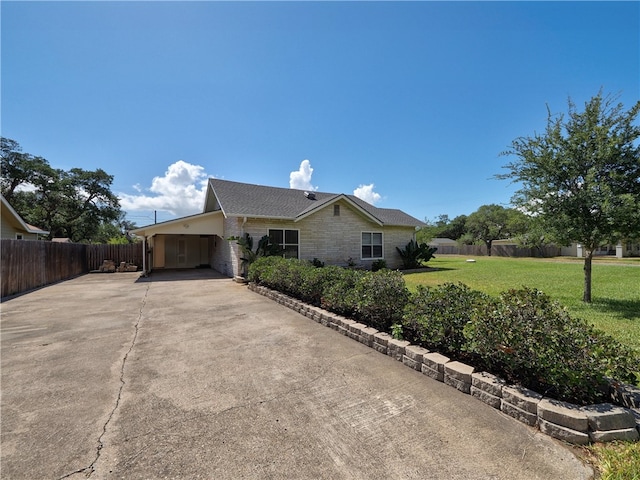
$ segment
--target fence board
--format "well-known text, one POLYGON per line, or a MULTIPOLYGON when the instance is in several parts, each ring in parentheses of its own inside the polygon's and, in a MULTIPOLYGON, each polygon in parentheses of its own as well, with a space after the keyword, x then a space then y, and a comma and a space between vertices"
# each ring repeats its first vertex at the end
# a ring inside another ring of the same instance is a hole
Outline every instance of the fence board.
MULTIPOLYGON (((552 246, 537 248, 520 247, 515 245, 493 245, 491 251, 492 256, 515 257, 552 257, 561 255, 561 248, 552 246)), ((445 246, 437 246, 436 256, 439 254, 444 255, 449 254, 453 254, 475 256, 487 256, 487 249, 485 245, 457 245, 455 246, 447 245, 445 246)))
POLYGON ((70 244, 41 241, 16 240, 2 239, 0 242, 0 289, 2 298, 20 293, 90 272, 99 268, 105 260, 112 260, 118 265, 122 261, 142 266, 142 244, 114 245, 96 245, 70 244))

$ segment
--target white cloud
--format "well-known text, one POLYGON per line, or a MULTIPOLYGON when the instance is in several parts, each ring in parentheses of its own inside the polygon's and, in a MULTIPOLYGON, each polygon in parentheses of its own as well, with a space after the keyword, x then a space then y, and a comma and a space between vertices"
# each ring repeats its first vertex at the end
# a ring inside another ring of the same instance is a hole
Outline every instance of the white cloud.
POLYGON ((311 191, 316 191, 319 187, 314 187, 311 183, 311 178, 313 171, 309 160, 305 159, 301 163, 298 171, 292 171, 290 174, 290 188, 295 189, 311 191))
POLYGON ((154 195, 145 194, 138 183, 132 187, 141 193, 140 195, 118 194, 122 209, 127 212, 135 211, 156 210, 165 211, 177 216, 184 216, 198 213, 202 211, 209 177, 202 166, 191 164, 180 160, 169 166, 163 177, 154 177, 148 191, 154 195))
POLYGON ((373 183, 368 185, 361 185, 353 191, 353 195, 370 204, 374 205, 382 199, 382 196, 373 190, 375 186, 373 183))

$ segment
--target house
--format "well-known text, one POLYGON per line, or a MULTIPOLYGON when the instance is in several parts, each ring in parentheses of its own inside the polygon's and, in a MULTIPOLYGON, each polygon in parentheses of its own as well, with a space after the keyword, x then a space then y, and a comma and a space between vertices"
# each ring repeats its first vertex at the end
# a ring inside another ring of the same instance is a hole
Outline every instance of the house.
MULTIPOLYGON (((640 239, 635 239, 630 238, 621 240, 614 244, 614 243, 605 244, 598 247, 593 254, 595 256, 614 256, 618 258, 633 257, 640 256, 640 239)), ((570 248, 571 256, 583 257, 586 255, 586 251, 582 244, 574 243, 570 248)))
POLYGON ((443 247, 454 247, 458 246, 458 242, 455 240, 449 238, 438 237, 431 239, 428 243, 429 246, 438 248, 443 247))
POLYGON ((299 190, 249 184, 217 179, 209 179, 204 208, 202 213, 135 229, 131 232, 142 237, 147 253, 143 268, 145 272, 162 268, 191 268, 209 266, 230 277, 240 275, 242 254, 236 241, 230 240, 248 234, 254 239, 254 250, 259 239, 266 235, 283 248, 285 256, 309 260, 316 258, 330 265, 345 265, 353 263, 368 269, 375 260, 384 260, 388 268, 399 268, 402 263, 395 247, 402 248, 415 237, 416 228, 426 224, 397 209, 378 208, 352 195, 318 192, 306 192, 299 190))
POLYGON ((49 232, 32 225, 26 223, 7 201, 4 196, 0 195, 1 203, 1 211, 0 237, 3 239, 28 240, 38 240, 40 235, 49 235, 49 232))

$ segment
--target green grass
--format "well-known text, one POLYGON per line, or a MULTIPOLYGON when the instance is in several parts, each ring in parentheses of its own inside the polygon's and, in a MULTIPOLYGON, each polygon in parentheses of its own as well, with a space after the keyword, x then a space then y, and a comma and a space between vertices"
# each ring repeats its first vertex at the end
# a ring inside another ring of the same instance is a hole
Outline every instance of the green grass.
POLYGON ((640 443, 620 442, 603 443, 597 444, 586 447, 586 457, 595 457, 591 461, 598 470, 600 480, 640 480, 640 443))
MULTIPOLYGON (((495 296, 508 289, 528 286, 541 290, 565 306, 574 317, 585 319, 623 343, 635 349, 640 353, 640 259, 594 259, 592 275, 592 304, 582 303, 584 279, 582 259, 565 257, 552 259, 489 257, 469 257, 449 255, 440 255, 428 262, 428 266, 434 270, 422 273, 406 274, 405 279, 410 290, 415 290, 418 285, 433 286, 448 282, 461 282, 472 288, 495 296), (465 261, 474 258, 474 263, 465 261)), ((602 480, 640 480, 640 443, 614 442, 585 447, 583 456, 589 457, 602 480)))
POLYGON ((594 259, 592 274, 592 304, 582 302, 584 279, 582 259, 566 257, 546 259, 494 257, 469 257, 453 255, 438 255, 427 264, 432 270, 427 272, 406 274, 405 279, 410 290, 415 290, 418 285, 433 286, 448 282, 465 284, 471 288, 493 295, 509 289, 525 286, 539 289, 566 307, 572 316, 585 319, 621 342, 640 352, 640 259, 594 259), (472 258, 475 262, 466 262, 472 258))

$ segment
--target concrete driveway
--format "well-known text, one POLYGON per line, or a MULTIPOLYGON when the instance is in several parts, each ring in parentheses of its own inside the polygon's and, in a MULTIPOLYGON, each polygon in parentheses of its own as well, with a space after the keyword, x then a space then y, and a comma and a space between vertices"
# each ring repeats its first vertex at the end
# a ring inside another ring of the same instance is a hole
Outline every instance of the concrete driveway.
POLYGON ((8 300, 1 305, 1 478, 6 479, 118 478, 299 479, 586 479, 593 475, 568 448, 467 395, 408 368, 394 360, 310 320, 206 269, 187 272, 161 273, 140 280, 137 273, 87 275, 8 300))

